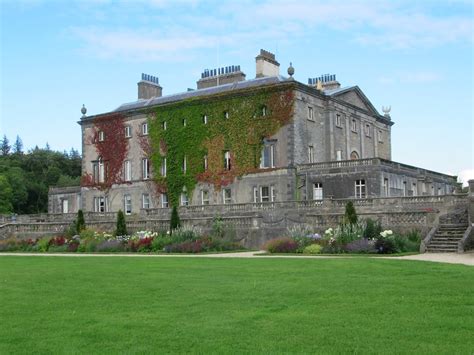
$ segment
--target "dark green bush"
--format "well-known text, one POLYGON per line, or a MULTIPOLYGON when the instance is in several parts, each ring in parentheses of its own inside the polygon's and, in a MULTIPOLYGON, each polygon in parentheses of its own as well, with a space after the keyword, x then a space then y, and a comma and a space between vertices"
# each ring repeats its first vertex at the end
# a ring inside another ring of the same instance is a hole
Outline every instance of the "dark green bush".
POLYGON ((346 224, 353 225, 357 223, 358 219, 358 217, 354 206, 352 201, 348 201, 346 205, 345 210, 344 223, 346 224))
POLYGON ((366 221, 365 228, 363 234, 363 238, 370 240, 371 239, 375 239, 379 237, 380 236, 380 232, 382 232, 382 227, 379 221, 375 221, 370 218, 369 217, 366 221))
POLYGON ((122 210, 119 210, 117 216, 116 228, 115 235, 118 236, 123 236, 128 234, 127 231, 125 219, 125 216, 122 210))
POLYGON ((170 233, 173 233, 173 231, 181 226, 180 220, 176 206, 173 206, 171 215, 170 226, 170 233))
POLYGON ((78 210, 78 214, 76 224, 76 233, 79 234, 86 228, 84 216, 82 209, 78 210))

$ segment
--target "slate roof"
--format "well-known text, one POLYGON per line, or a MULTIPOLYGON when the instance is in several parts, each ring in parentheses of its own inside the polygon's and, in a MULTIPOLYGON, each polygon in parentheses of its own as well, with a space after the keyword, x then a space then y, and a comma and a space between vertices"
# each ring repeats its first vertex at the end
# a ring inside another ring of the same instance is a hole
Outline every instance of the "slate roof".
POLYGON ((185 99, 221 93, 230 92, 242 89, 275 84, 288 81, 288 79, 282 76, 276 76, 272 77, 264 77, 217 86, 179 93, 165 96, 148 99, 142 99, 132 102, 123 104, 113 111, 113 112, 132 110, 167 103, 184 100, 185 99))

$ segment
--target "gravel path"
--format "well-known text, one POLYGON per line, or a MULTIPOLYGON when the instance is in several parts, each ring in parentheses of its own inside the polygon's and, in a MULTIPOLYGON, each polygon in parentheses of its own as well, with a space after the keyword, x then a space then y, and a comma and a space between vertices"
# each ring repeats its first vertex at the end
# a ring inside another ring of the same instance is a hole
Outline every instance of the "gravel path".
MULTIPOLYGON (((219 254, 140 254, 136 253, 130 254, 94 254, 72 253, 0 253, 0 256, 34 256, 38 257, 45 256, 68 257, 159 257, 212 258, 301 258, 317 258, 321 259, 338 258, 352 258, 349 256, 328 256, 330 255, 316 256, 278 255, 260 256, 257 255, 265 252, 262 251, 252 251, 248 252, 223 253, 219 254)), ((429 253, 413 255, 388 257, 373 257, 394 260, 411 260, 428 261, 446 263, 461 264, 474 266, 474 252, 460 254, 458 253, 429 253)))

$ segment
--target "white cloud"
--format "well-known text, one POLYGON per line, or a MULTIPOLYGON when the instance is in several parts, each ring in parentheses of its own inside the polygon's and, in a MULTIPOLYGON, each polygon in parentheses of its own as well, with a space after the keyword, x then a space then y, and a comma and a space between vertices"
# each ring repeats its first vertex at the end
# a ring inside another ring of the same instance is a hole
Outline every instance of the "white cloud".
MULTIPOLYGON (((247 1, 226 3, 202 4, 197 0, 179 0, 177 4, 168 0, 138 1, 142 27, 125 27, 120 29, 89 27, 74 28, 73 33, 82 40, 83 49, 87 52, 102 57, 120 56, 121 58, 135 60, 180 60, 180 51, 187 51, 217 47, 217 42, 231 50, 235 48, 236 43, 275 43, 290 40, 297 41, 318 32, 323 33, 327 30, 347 34, 348 38, 362 45, 378 46, 382 49, 397 49, 404 48, 438 46, 455 42, 473 43, 473 21, 468 15, 438 16, 421 12, 420 8, 409 2, 368 1, 302 0, 297 2, 279 1, 270 1, 255 3, 247 1), (160 30, 151 30, 147 27, 152 23, 158 25, 160 30), (181 9, 185 7, 187 11, 176 11, 177 6, 181 9)), ((436 76, 420 73, 418 77, 401 78, 402 81, 428 82, 436 80, 436 76)), ((132 8, 137 11, 137 4, 129 0, 124 0, 115 10, 125 13, 132 8)))

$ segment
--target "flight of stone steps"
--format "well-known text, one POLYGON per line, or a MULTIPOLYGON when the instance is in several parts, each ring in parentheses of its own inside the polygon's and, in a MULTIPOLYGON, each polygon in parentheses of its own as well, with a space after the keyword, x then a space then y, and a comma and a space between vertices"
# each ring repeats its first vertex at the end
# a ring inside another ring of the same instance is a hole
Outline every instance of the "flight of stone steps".
POLYGON ((458 252, 458 242, 462 239, 463 235, 467 228, 467 224, 441 224, 427 247, 427 252, 458 252))

